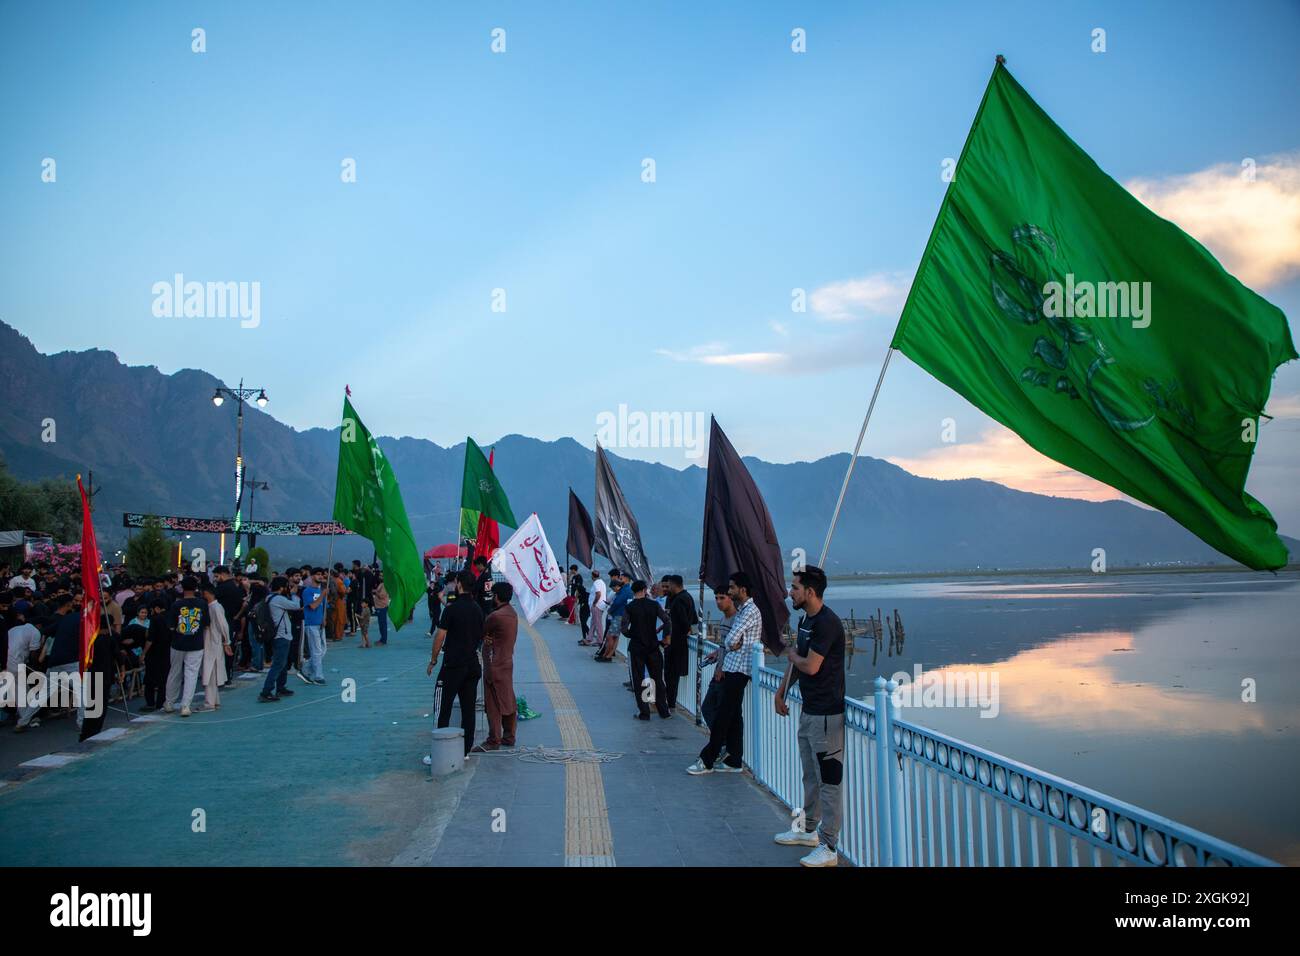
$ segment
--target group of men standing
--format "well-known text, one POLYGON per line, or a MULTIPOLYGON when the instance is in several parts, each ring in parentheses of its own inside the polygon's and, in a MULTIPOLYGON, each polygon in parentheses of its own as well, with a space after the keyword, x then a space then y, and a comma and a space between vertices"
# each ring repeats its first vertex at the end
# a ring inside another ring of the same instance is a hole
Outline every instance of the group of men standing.
POLYGON ((452 708, 459 703, 465 759, 472 753, 487 753, 515 746, 518 715, 513 687, 513 659, 519 620, 511 603, 514 588, 507 582, 492 582, 485 560, 477 575, 467 569, 454 573, 441 591, 447 603, 440 608, 427 674, 432 675, 441 658, 437 727, 449 727, 452 708), (484 680, 484 700, 488 729, 488 738, 475 746, 476 715, 475 710, 478 682, 484 680))
MULTIPOLYGON (((828 579, 822 569, 810 565, 796 572, 788 594, 795 609, 802 612, 793 643, 782 651, 788 664, 773 705, 779 717, 789 716, 788 691, 797 684, 802 702, 797 737, 803 784, 803 804, 796 812, 791 829, 773 837, 778 844, 812 848, 799 862, 811 867, 836 866, 841 813, 845 706, 845 635, 841 619, 823 602, 828 579)), ((648 721, 651 702, 663 720, 672 717, 680 679, 691 672, 688 637, 699 620, 694 602, 679 575, 666 575, 654 589, 616 569, 610 570, 608 587, 598 571, 592 570, 589 591, 576 565, 569 566, 569 594, 573 599, 570 621, 583 624, 582 646, 596 646, 596 661, 613 661, 620 635, 628 636, 629 687, 637 698, 636 718, 648 721)), ((763 623, 749 574, 739 570, 729 576, 727 589, 713 594, 720 615, 719 648, 700 662, 715 665, 712 680, 700 706, 710 737, 687 772, 693 775, 744 772, 744 695, 751 680, 755 651, 762 643, 763 623)))

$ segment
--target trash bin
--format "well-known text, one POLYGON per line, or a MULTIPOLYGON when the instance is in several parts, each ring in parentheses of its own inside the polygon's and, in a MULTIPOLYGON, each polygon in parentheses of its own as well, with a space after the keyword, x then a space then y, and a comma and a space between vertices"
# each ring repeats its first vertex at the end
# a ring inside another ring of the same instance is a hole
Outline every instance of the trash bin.
POLYGON ((444 776, 462 769, 464 764, 464 730, 458 727, 437 728, 432 731, 430 755, 432 776, 444 776))

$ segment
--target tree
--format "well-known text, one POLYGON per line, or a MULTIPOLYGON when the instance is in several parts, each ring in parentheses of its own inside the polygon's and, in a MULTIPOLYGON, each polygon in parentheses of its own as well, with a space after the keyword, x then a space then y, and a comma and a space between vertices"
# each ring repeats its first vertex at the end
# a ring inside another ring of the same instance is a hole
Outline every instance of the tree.
POLYGON ((168 541, 163 532, 160 520, 154 516, 149 516, 138 534, 133 535, 128 544, 125 564, 132 575, 150 577, 160 576, 171 569, 172 543, 168 541))
POLYGON ((60 544, 74 544, 79 542, 81 530, 81 506, 75 483, 58 479, 46 479, 40 482, 23 482, 10 473, 4 461, 0 457, 0 530, 18 530, 49 533, 60 544))
POLYGON ((251 549, 248 553, 246 560, 247 563, 255 563, 257 567, 257 574, 265 578, 269 575, 270 565, 269 555, 265 548, 260 545, 251 549))

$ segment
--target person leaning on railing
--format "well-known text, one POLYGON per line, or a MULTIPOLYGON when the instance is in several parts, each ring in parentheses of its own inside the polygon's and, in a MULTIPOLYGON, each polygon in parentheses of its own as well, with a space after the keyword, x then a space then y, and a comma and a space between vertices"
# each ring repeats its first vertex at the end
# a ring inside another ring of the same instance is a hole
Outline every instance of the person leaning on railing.
POLYGON ((751 596, 751 580, 745 572, 737 571, 730 575, 728 592, 739 607, 726 639, 721 645, 721 673, 720 682, 717 713, 710 727, 710 738, 696 762, 686 769, 689 774, 696 775, 714 772, 743 772, 743 696, 751 675, 754 650, 761 639, 762 629, 761 613, 751 596), (718 759, 724 745, 728 755, 722 761, 718 759))
POLYGON ((839 860, 836 851, 841 815, 840 788, 843 772, 844 721, 845 715, 844 628, 839 618, 823 601, 828 579, 820 567, 808 566, 795 572, 790 594, 795 609, 803 611, 795 644, 787 649, 789 666, 773 703, 778 716, 788 716, 785 698, 793 676, 797 675, 802 701, 798 740, 804 790, 803 806, 789 831, 774 836, 777 844, 814 847, 799 863, 806 866, 835 866, 839 860))

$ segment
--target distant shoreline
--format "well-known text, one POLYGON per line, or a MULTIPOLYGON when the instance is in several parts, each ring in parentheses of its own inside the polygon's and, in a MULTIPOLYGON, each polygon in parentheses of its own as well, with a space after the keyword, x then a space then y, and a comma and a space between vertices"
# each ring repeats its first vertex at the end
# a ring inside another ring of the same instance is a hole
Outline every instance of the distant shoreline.
MULTIPOLYGON (((828 576, 828 581, 851 582, 855 583, 885 580, 943 579, 962 578, 1046 576, 1074 576, 1095 574, 1085 567, 1072 568, 1016 569, 1011 568, 995 569, 863 573, 855 574, 837 574, 828 576)), ((1158 574, 1219 573, 1260 574, 1279 573, 1300 569, 1300 563, 1291 563, 1277 572, 1255 571, 1240 565, 1214 565, 1147 567, 1118 567, 1095 573, 1097 577, 1127 575, 1158 574)))

